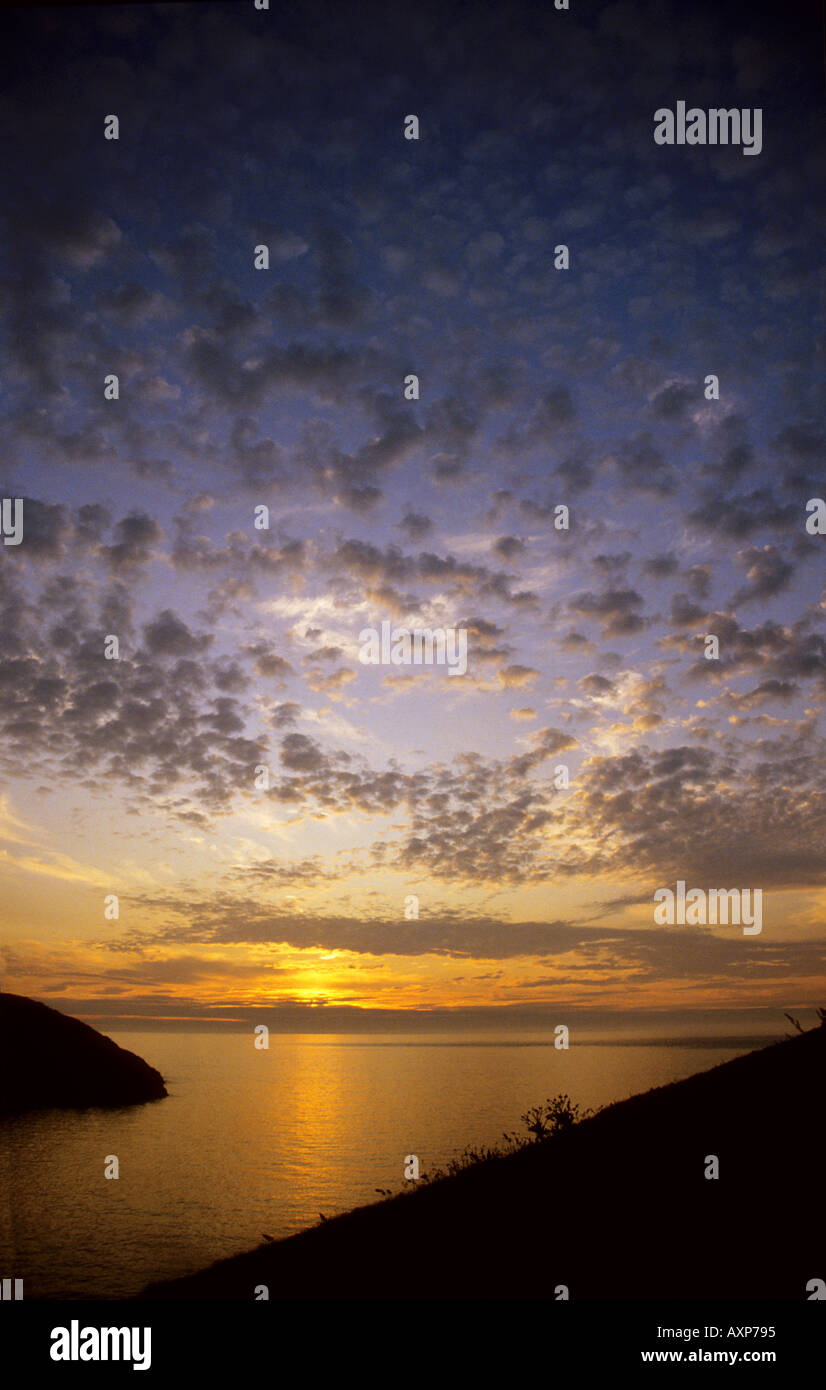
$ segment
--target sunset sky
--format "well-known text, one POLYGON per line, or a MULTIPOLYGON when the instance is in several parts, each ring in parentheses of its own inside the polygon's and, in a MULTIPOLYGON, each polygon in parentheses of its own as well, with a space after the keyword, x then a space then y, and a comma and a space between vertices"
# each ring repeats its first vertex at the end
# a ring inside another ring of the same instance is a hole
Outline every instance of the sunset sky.
POLYGON ((462 1024, 530 1027, 611 1018, 767 1021, 826 1002, 826 568, 826 536, 806 534, 807 500, 824 496, 824 112, 818 5, 634 3, 550 5, 301 5, 256 11, 251 3, 4 11, 0 27, 15 70, 3 93, 1 496, 24 498, 24 542, 0 548, 0 850, 5 987, 100 1022, 261 1018, 295 1030, 462 1024), (359 631, 383 622, 468 629, 468 674, 359 664, 359 631), (675 104, 763 109, 763 152, 654 144, 654 110, 675 104), (763 889, 763 930, 654 926, 653 893, 681 879, 690 887, 763 889), (406 374, 419 375, 420 400, 404 400, 406 374), (705 635, 719 637, 720 661, 703 658, 705 635), (104 400, 106 374, 119 375, 120 399, 104 400), (119 636, 120 660, 103 659, 106 635, 119 636), (270 270, 253 268, 257 244, 270 247, 270 270), (119 115, 120 139, 103 139, 107 114, 119 115), (105 895, 119 896, 119 920, 104 920, 105 895), (420 140, 404 139, 406 115, 419 116, 420 140), (406 895, 419 896, 419 921, 404 919, 406 895), (557 245, 569 246, 570 270, 553 268, 557 245), (570 508, 570 530, 554 529, 557 505, 570 508), (259 504, 270 507, 270 530, 252 525, 259 504), (254 787, 259 764, 270 766, 270 791, 254 787), (719 376, 720 400, 705 399, 704 379, 719 376))

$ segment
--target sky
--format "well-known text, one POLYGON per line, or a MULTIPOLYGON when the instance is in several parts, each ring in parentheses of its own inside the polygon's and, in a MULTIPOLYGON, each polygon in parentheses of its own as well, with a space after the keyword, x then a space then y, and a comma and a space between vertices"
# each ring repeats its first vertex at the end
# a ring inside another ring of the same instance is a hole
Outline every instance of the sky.
POLYGON ((0 496, 23 501, 23 541, 0 545, 0 836, 3 986, 104 1024, 266 1020, 289 1031, 584 1026, 749 1027, 826 1004, 825 536, 807 528, 807 501, 824 497, 824 90, 821 7, 658 3, 296 4, 259 11, 250 3, 34 7, 0 15, 11 72, 0 96, 4 198, 0 213, 0 496), (358 634, 381 626, 465 629, 468 670, 362 664, 358 634), (689 887, 762 890, 762 927, 656 925, 653 894, 682 880, 689 887), (656 144, 655 111, 695 106, 762 110, 762 147, 656 144))

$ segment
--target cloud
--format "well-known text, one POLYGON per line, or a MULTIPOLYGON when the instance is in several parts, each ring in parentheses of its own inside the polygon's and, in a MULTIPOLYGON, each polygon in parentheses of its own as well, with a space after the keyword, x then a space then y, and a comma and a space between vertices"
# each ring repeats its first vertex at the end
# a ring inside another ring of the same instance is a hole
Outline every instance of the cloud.
POLYGON ((190 631, 186 624, 167 608, 153 621, 145 625, 143 632, 144 643, 150 656, 191 656, 204 651, 215 639, 210 633, 197 636, 190 631))
POLYGON ((133 513, 117 523, 115 528, 117 539, 114 544, 101 547, 101 553, 114 569, 144 563, 150 558, 152 549, 161 538, 161 530, 157 523, 145 513, 133 513))
MULTIPOLYGON (((633 864, 637 878, 646 877, 653 887, 667 886, 679 878, 702 885, 789 887, 826 882, 823 863, 817 847, 826 819, 826 800, 817 781, 817 755, 810 755, 805 737, 762 743, 749 758, 736 760, 729 754, 683 744, 663 751, 637 749, 626 755, 591 758, 579 776, 581 794, 572 813, 572 828, 578 827, 601 846, 597 863, 605 873, 633 864), (791 775, 799 795, 790 800, 783 781, 791 775)), ((579 868, 572 855, 569 872, 579 868)), ((567 872, 563 858, 558 871, 567 872)))
POLYGON ((246 653, 254 659, 254 669, 257 674, 267 679, 284 679, 293 673, 293 668, 290 662, 279 654, 269 650, 265 645, 258 643, 246 648, 246 653))
POLYGON ((408 510, 398 526, 405 531, 411 541, 421 540, 432 529, 433 523, 428 517, 408 510))
POLYGON ((642 630, 646 623, 635 610, 644 603, 642 595, 632 589, 608 589, 597 595, 589 591, 576 594, 569 602, 569 607, 572 612, 600 621, 603 636, 608 638, 620 635, 629 635, 642 630))
POLYGON ((652 556, 644 562, 643 569, 645 573, 659 579, 670 577, 678 572, 679 562, 676 556, 672 554, 652 556))
MULTIPOLYGON (((225 862, 244 872, 262 818, 277 820, 285 854, 248 872, 257 893, 294 885, 328 943, 373 909, 384 884, 416 872, 468 900, 506 891, 518 917, 531 892, 561 886, 574 904, 687 875, 818 886, 823 812, 816 778, 826 665, 819 538, 805 535, 805 501, 822 490, 823 425, 812 402, 810 318, 818 280, 805 255, 824 217, 816 150, 797 139, 817 97, 808 28, 762 12, 748 30, 724 7, 603 4, 587 31, 538 6, 483 6, 470 16, 432 6, 407 16, 401 61, 396 14, 381 7, 355 31, 348 11, 311 1, 289 27, 262 27, 252 7, 222 7, 195 28, 180 6, 133 14, 22 11, 7 21, 19 61, 0 99, 9 130, 0 305, 7 329, 0 446, 3 497, 25 499, 25 542, 0 549, 0 768, 27 823, 64 797, 125 810, 124 851, 140 862, 151 812, 186 840, 208 896, 225 862), (648 116, 677 82, 714 92, 733 66, 751 92, 773 91, 772 137, 758 161, 731 150, 664 151, 654 146, 648 116), (464 681, 371 681, 352 651, 359 625, 383 618, 467 628, 474 666, 464 681), (132 92, 117 146, 103 140, 100 117, 132 92), (421 100, 423 140, 404 143, 399 116, 421 100), (330 54, 353 109, 330 113, 330 54), (353 899, 340 918, 315 910, 322 894, 353 899), (719 261, 715 275, 697 275, 692 245, 719 261), (555 758, 570 761, 571 787, 553 786, 555 758), (103 401, 103 374, 120 375, 120 400, 103 401), (704 633, 720 636, 720 662, 703 660, 704 633), (705 401, 705 371, 720 375, 720 401, 705 401), (120 661, 104 661, 103 638, 120 635, 120 661), (271 246, 270 271, 252 265, 258 242, 271 246), (253 788, 254 767, 270 766, 271 790, 253 788), (420 375, 420 399, 403 397, 408 372, 420 375), (558 504, 570 506, 571 531, 554 528, 558 504), (571 250, 570 271, 553 265, 559 241, 571 250), (258 505, 269 506, 269 531, 252 526, 258 505), (32 169, 49 196, 26 192, 32 169)), ((584 952, 564 968, 625 969, 703 989, 688 938, 648 933, 600 942, 567 920, 525 926, 513 939, 584 952)), ((748 977, 733 942, 719 949, 703 940, 701 961, 723 990, 748 977)), ((469 923, 440 914, 430 951, 472 950, 469 923)), ((758 975, 783 979, 780 947, 761 941, 758 975)), ((503 923, 490 916, 479 942, 504 952, 503 923)), ((185 950, 169 965, 169 980, 196 978, 185 950)), ((386 943, 402 939, 387 913, 386 943)))
POLYGON ((763 486, 736 497, 723 498, 711 493, 703 503, 689 512, 688 520, 700 529, 739 539, 745 538, 763 529, 784 530, 800 524, 804 514, 800 504, 782 503, 770 487, 763 486))
POLYGON ((580 679, 579 684, 580 688, 587 694, 597 697, 614 694, 616 687, 611 680, 601 675, 594 673, 580 679))
POLYGON ((750 547, 738 552, 738 558, 747 570, 747 584, 735 594, 733 600, 734 604, 769 598, 782 590, 788 585, 794 574, 794 567, 784 559, 773 545, 766 545, 762 548, 750 547))

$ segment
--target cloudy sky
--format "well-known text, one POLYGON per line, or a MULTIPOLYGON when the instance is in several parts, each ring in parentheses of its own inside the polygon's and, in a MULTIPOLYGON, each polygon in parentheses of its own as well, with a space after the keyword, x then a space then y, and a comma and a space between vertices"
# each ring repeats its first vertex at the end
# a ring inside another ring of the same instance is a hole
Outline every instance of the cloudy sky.
POLYGON ((826 1004, 825 537, 807 533, 807 500, 824 496, 823 72, 818 5, 614 4, 299 4, 260 12, 250 3, 6 10, 0 24, 15 70, 3 94, 1 496, 24 499, 24 542, 0 547, 0 789, 4 986, 99 1020, 268 1018, 289 1027, 346 1028, 439 1021, 536 1026, 574 1019, 781 1019, 783 1009, 826 1004), (655 926, 652 894, 681 878, 690 887, 763 889, 763 931, 655 926), (468 671, 360 665, 359 631, 380 624, 466 628, 468 671), (763 148, 656 145, 653 112, 683 101, 699 107, 762 108, 763 148), (119 919, 104 918, 105 895, 119 896, 119 919), (407 374, 419 376, 419 400, 404 399, 407 374), (119 399, 103 398, 107 374, 119 376, 119 399), (707 635, 719 638, 719 661, 704 658, 707 635), (119 140, 103 138, 109 114, 119 117, 119 140))

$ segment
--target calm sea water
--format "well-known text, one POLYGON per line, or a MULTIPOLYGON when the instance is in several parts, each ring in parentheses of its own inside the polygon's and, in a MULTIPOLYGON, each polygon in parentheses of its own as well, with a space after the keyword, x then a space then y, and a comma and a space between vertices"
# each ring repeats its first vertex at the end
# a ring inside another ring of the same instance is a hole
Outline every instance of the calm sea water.
POLYGON ((285 1036, 271 1035, 269 1051, 256 1050, 249 1034, 117 1032, 114 1039, 162 1071, 170 1094, 164 1101, 116 1111, 44 1112, 0 1123, 0 1184, 8 1200, 0 1200, 0 1273, 24 1279, 24 1297, 115 1298, 135 1293, 151 1280, 182 1275, 260 1243, 263 1233, 282 1237, 377 1197, 376 1188, 401 1188, 405 1155, 416 1154, 424 1171, 443 1164, 469 1144, 496 1143, 504 1130, 519 1130, 523 1111, 561 1091, 584 1107, 595 1107, 691 1074, 750 1049, 615 1044, 555 1050, 552 1038, 285 1036), (103 1178, 108 1154, 119 1158, 119 1180, 103 1178))

